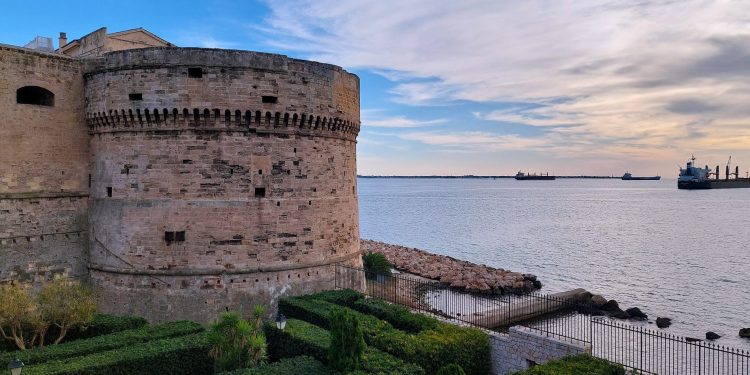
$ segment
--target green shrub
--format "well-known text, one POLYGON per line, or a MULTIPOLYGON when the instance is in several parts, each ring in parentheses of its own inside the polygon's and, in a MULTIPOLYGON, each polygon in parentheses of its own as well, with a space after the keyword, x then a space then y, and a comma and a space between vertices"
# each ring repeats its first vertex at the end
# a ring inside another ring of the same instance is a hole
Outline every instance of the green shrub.
POLYGON ((516 373, 518 375, 576 375, 580 374, 593 375, 625 375, 626 372, 622 366, 613 364, 604 360, 595 358, 584 354, 553 361, 542 365, 535 366, 522 372, 516 373))
POLYGON ((221 373, 220 375, 295 375, 299 374, 310 375, 336 375, 336 372, 328 368, 319 361, 307 356, 299 356, 297 357, 280 359, 280 361, 269 364, 262 364, 254 368, 242 369, 230 372, 221 373))
POLYGON ((350 289, 327 291, 302 297, 307 300, 320 300, 351 308, 365 314, 372 315, 388 322, 398 329, 406 331, 410 333, 418 333, 427 329, 433 329, 439 325, 439 321, 426 315, 412 312, 407 307, 389 303, 381 299, 365 299, 361 293, 350 289))
POLYGON ((366 276, 371 279, 378 275, 390 275, 391 271, 392 265, 382 253, 370 252, 363 255, 363 264, 366 276))
POLYGON ((19 358, 27 365, 37 364, 55 360, 72 358, 119 348, 135 344, 168 338, 187 335, 201 332, 205 329, 198 323, 185 321, 162 324, 100 336, 91 339, 79 340, 41 348, 0 354, 0 363, 8 363, 15 358, 19 358))
POLYGON ((165 374, 176 375, 208 374, 213 373, 213 361, 208 356, 209 343, 205 332, 180 337, 153 341, 89 355, 69 360, 59 360, 26 367, 23 372, 24 375, 127 375, 131 374, 148 375, 161 375, 165 374))
POLYGON ((253 313, 252 323, 242 318, 238 312, 230 311, 223 313, 218 322, 212 324, 208 337, 211 344, 209 356, 215 360, 216 370, 221 371, 227 371, 244 368, 262 363, 266 360, 267 345, 262 326, 262 317, 265 313, 265 309, 261 306, 256 306, 253 313))
POLYGON ((332 368, 345 373, 359 369, 363 354, 366 346, 363 337, 362 329, 356 316, 347 310, 340 308, 332 311, 329 318, 331 322, 331 340, 328 353, 329 363, 332 368))
MULTIPOLYGON (((460 327, 439 322, 435 328, 423 331, 415 335, 408 334, 395 328, 390 324, 373 316, 351 310, 358 317, 363 330, 364 337, 367 344, 406 361, 417 364, 429 373, 435 373, 443 366, 453 363, 459 364, 470 375, 484 375, 490 371, 490 341, 488 335, 477 329, 460 327)), ((284 298, 279 303, 279 310, 289 317, 302 319, 324 328, 331 328, 328 316, 331 310, 340 307, 328 302, 306 298, 284 298)))
MULTIPOLYGON (((79 327, 68 332, 64 339, 63 343, 105 335, 122 331, 136 329, 147 325, 148 323, 144 318, 133 316, 116 316, 112 315, 98 314, 94 318, 86 327, 79 327)), ((0 352, 9 351, 14 351, 18 349, 12 342, 5 340, 0 340, 0 352)), ((51 326, 45 337, 45 342, 50 343, 59 335, 57 327, 51 326)))
MULTIPOLYGON (((279 360, 283 358, 290 358, 302 355, 309 355, 324 363, 328 363, 328 350, 331 340, 329 332, 322 328, 304 321, 289 318, 285 330, 280 330, 270 323, 265 326, 269 353, 271 360, 279 360)), ((406 363, 402 360, 374 348, 370 347, 365 349, 360 370, 355 372, 359 374, 388 374, 411 375, 424 375, 424 370, 415 364, 406 363)))
POLYGON ((438 371, 436 375, 466 375, 466 374, 463 369, 459 365, 455 364, 450 364, 448 365, 443 367, 438 371))

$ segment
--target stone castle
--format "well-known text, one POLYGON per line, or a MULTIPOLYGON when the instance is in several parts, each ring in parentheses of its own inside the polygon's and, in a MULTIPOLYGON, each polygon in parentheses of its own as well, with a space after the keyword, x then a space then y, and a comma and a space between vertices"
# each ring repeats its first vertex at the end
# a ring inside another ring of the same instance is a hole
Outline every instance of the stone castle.
MULTIPOLYGON (((336 66, 272 54, 234 50, 178 48, 142 28, 110 34, 103 28, 70 43, 62 32, 57 51, 42 39, 24 48, 0 44, 0 257, 0 282, 24 282, 34 284, 61 275, 88 280, 98 292, 103 312, 144 316, 153 321, 184 319, 207 321, 226 309, 246 310, 258 302, 272 306, 279 297, 334 288, 337 263, 361 267, 356 180, 356 139, 360 127, 359 78, 336 66)), ((363 280, 349 279, 353 286, 361 287, 363 280)))

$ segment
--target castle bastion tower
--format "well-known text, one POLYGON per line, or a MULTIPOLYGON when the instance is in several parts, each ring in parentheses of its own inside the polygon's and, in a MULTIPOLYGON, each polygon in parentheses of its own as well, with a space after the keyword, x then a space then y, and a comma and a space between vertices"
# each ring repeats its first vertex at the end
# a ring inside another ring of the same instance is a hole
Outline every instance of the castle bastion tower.
POLYGON ((209 321, 228 308, 246 311, 254 304, 274 305, 280 296, 302 294, 334 288, 336 282, 360 289, 364 280, 337 277, 335 263, 361 267, 356 180, 356 139, 359 129, 359 78, 336 66, 257 52, 173 47, 144 30, 107 34, 104 28, 51 53, 4 47, 0 51, 0 63, 23 61, 27 66, 0 77, 0 108, 10 108, 10 121, 1 132, 30 142, 3 142, 0 194, 0 257, 12 260, 0 266, 0 280, 38 281, 60 273, 88 279, 99 293, 104 313, 143 315, 152 321, 183 319, 209 321), (21 104, 18 90, 27 86, 38 87, 52 94, 53 105, 21 104))

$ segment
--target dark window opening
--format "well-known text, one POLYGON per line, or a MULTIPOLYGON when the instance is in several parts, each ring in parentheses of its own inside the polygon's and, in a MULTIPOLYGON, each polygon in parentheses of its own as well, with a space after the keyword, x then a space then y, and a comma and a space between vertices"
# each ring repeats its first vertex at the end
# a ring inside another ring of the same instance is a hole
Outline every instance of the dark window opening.
POLYGON ((175 239, 175 232, 171 231, 165 231, 164 234, 164 238, 167 245, 171 244, 175 239))
POLYGON ((143 99, 143 94, 141 93, 132 93, 128 95, 130 101, 142 101, 143 99))
POLYGON ((280 206, 280 202, 277 202, 277 207, 280 206))
POLYGON ((90 188, 92 185, 92 176, 90 173, 88 176, 88 187, 90 188))
POLYGON ((256 187, 255 190, 255 197, 260 198, 265 197, 266 193, 266 191, 265 187, 256 187))
POLYGON ((262 103, 277 103, 278 98, 275 96, 262 96, 262 103))
POLYGON ((107 193, 107 197, 112 197, 112 187, 107 187, 106 189, 107 193))
POLYGON ((17 89, 17 104, 26 104, 46 106, 54 106, 54 94, 50 91, 44 88, 36 86, 25 86, 17 89))
POLYGON ((175 241, 180 242, 184 242, 185 240, 185 231, 176 231, 175 234, 175 241))
POLYGON ((258 170, 258 174, 261 175, 262 175, 262 169, 260 170, 258 170))
POLYGON ((192 67, 194 68, 188 68, 188 77, 191 78, 202 78, 203 76, 203 72, 202 68, 192 67))

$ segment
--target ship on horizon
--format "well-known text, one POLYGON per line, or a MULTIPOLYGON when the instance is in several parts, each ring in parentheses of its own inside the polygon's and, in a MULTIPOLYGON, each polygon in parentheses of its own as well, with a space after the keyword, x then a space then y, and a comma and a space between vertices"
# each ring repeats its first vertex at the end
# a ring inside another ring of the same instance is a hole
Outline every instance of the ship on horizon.
POLYGON ((515 176, 516 181, 517 180, 555 180, 556 176, 552 175, 551 177, 548 172, 544 175, 540 174, 538 176, 535 172, 534 174, 526 173, 519 171, 515 176))
POLYGON ((649 176, 645 177, 637 176, 633 176, 630 172, 626 172, 622 177, 621 179, 624 180, 660 180, 662 176, 649 176))
POLYGON ((695 167, 695 158, 693 155, 687 163, 685 168, 680 168, 680 173, 678 179, 678 189, 710 189, 733 188, 750 188, 750 178, 747 177, 743 178, 739 176, 739 166, 735 166, 735 171, 730 174, 731 155, 726 166, 725 178, 721 180, 719 166, 717 165, 714 173, 707 165, 703 168, 695 167))

